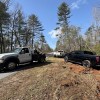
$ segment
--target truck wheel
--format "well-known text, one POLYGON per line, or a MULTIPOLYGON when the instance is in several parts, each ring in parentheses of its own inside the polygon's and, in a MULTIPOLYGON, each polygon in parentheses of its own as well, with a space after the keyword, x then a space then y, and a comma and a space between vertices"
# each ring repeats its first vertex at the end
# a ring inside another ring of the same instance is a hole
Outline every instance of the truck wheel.
POLYGON ((90 66, 91 68, 91 62, 88 60, 84 60, 82 63, 82 65, 89 68, 90 66))
POLYGON ((12 70, 16 68, 17 64, 16 62, 12 61, 11 61, 7 63, 7 67, 5 67, 9 70, 12 70))
POLYGON ((66 55, 64 58, 65 62, 68 62, 68 57, 66 55))

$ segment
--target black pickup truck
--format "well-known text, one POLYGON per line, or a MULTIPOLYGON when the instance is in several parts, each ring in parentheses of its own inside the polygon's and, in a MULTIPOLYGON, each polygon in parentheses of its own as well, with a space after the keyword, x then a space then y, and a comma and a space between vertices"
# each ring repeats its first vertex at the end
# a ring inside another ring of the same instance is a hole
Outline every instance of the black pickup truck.
POLYGON ((64 60, 66 61, 64 62, 72 61, 81 63, 83 66, 90 67, 95 67, 96 65, 100 65, 100 56, 96 56, 96 53, 88 51, 72 51, 72 52, 65 54, 64 60))

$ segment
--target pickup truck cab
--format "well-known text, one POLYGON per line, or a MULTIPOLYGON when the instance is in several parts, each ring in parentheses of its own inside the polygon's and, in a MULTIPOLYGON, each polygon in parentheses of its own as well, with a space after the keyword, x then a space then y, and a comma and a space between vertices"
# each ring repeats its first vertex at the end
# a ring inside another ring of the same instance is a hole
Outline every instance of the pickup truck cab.
POLYGON ((96 53, 89 51, 72 51, 72 52, 65 54, 64 60, 67 61, 65 62, 72 61, 82 63, 83 66, 90 67, 95 67, 96 65, 100 65, 100 56, 96 56, 96 53))
POLYGON ((13 51, 10 53, 6 53, 0 54, 0 68, 6 68, 11 70, 12 69, 13 69, 20 64, 31 62, 32 64, 33 61, 44 62, 46 57, 45 54, 41 54, 38 52, 36 51, 38 50, 33 50, 26 47, 21 47, 17 48, 13 51))

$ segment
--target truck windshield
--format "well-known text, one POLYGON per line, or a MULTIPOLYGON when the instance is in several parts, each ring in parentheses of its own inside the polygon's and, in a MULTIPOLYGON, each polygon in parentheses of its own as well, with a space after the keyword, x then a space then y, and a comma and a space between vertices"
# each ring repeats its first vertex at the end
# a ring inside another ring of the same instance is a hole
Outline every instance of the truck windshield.
POLYGON ((21 48, 17 48, 12 51, 10 52, 18 53, 23 49, 21 48))

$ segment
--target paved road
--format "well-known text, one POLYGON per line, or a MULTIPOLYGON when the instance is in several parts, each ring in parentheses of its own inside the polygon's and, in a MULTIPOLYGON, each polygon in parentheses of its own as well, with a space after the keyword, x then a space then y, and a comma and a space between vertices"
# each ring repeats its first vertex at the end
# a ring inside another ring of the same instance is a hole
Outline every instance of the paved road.
POLYGON ((25 64, 21 65, 17 68, 11 71, 1 71, 0 74, 0 79, 2 79, 13 74, 17 73, 17 72, 22 70, 25 69, 25 68, 31 66, 26 64, 27 65, 23 65, 25 64))
POLYGON ((5 72, 1 73, 0 74, 0 79, 2 79, 6 77, 15 73, 17 72, 9 72, 3 73, 5 72))
POLYGON ((41 65, 36 62, 32 63, 34 64, 25 63, 27 64, 22 64, 15 69, 11 71, 0 71, 0 79, 2 79, 13 74, 17 73, 18 71, 25 70, 35 67, 39 66, 41 65))

